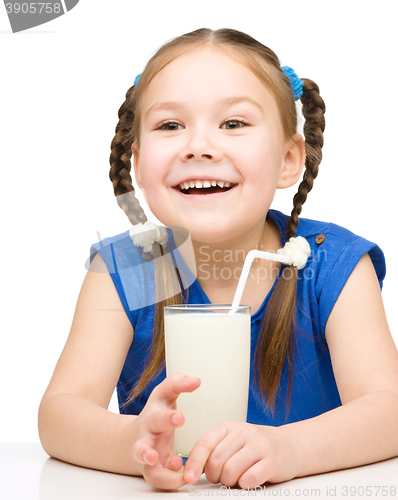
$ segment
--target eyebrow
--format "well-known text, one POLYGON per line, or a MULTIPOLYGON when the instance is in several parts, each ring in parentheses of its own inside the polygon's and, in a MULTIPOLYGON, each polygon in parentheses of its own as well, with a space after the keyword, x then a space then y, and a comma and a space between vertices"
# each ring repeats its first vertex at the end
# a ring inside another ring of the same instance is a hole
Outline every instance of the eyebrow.
POLYGON ((247 103, 252 105, 258 109, 262 114, 264 111, 262 107, 257 101, 253 99, 248 96, 240 96, 238 97, 228 97, 221 100, 220 99, 220 103, 226 106, 230 106, 241 103, 247 103))
MULTIPOLYGON (((228 97, 220 100, 219 103, 224 106, 231 106, 237 104, 243 103, 247 103, 252 105, 258 109, 261 113, 265 113, 263 109, 259 103, 253 99, 247 96, 237 96, 235 97, 228 97)), ((182 101, 170 101, 166 102, 156 103, 149 108, 145 114, 145 119, 151 114, 157 111, 164 110, 174 110, 183 109, 185 106, 182 101)))

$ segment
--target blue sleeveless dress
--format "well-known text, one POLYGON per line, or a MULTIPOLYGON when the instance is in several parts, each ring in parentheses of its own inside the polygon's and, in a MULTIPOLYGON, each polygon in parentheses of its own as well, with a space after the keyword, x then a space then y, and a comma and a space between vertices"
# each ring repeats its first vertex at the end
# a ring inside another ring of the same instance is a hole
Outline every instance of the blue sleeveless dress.
MULTIPOLYGON (((299 305, 297 309, 297 324, 291 402, 289 412, 286 405, 286 398, 288 387, 288 366, 285 362, 276 401, 276 408, 272 416, 253 382, 250 382, 247 423, 277 426, 311 418, 340 406, 341 402, 333 373, 330 356, 325 337, 325 327, 329 316, 347 280, 362 256, 369 252, 381 287, 386 272, 384 254, 378 246, 337 225, 301 218, 296 236, 303 236, 309 242, 312 252, 305 268, 298 272, 297 298, 299 305)), ((153 388, 165 378, 165 370, 150 382, 146 389, 128 406, 122 408, 130 391, 140 376, 147 362, 147 357, 151 344, 155 309, 154 300, 155 287, 153 261, 145 261, 142 256, 142 249, 134 246, 128 231, 92 245, 90 253, 90 263, 98 251, 106 264, 124 309, 134 329, 134 337, 117 385, 118 400, 121 414, 140 414, 153 388)), ((253 381, 253 367, 254 355, 262 319, 270 296, 283 270, 283 265, 274 284, 258 310, 251 318, 251 369, 250 380, 253 381)), ((188 304, 210 304, 210 300, 192 275, 189 284, 188 304)), ((281 235, 281 244, 285 245, 287 216, 275 210, 269 210, 267 217, 278 225, 281 235)), ((173 252, 179 266, 185 266, 177 251, 173 252)))

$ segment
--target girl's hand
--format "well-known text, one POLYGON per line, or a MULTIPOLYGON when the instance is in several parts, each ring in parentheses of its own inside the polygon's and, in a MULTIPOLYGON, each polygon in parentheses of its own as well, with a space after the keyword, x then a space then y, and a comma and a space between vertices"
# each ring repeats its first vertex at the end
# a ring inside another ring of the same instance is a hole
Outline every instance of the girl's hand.
POLYGON ((145 479, 149 485, 162 489, 176 489, 186 484, 183 478, 182 458, 174 453, 174 428, 182 426, 185 421, 183 414, 176 410, 176 399, 183 392, 192 392, 200 386, 200 379, 188 377, 182 373, 174 373, 168 377, 153 390, 145 406, 135 421, 135 426, 134 444, 132 450, 133 457, 138 463, 143 464, 142 472, 145 479))
POLYGON ((282 482, 297 476, 301 468, 302 459, 300 451, 297 446, 288 435, 284 434, 283 427, 271 427, 238 422, 225 422, 202 436, 194 446, 185 465, 184 478, 186 482, 192 483, 198 480, 204 469, 207 479, 214 484, 221 482, 223 486, 232 487, 236 485, 242 488, 253 488, 267 482, 282 482), (192 469, 193 474, 189 475, 192 469))

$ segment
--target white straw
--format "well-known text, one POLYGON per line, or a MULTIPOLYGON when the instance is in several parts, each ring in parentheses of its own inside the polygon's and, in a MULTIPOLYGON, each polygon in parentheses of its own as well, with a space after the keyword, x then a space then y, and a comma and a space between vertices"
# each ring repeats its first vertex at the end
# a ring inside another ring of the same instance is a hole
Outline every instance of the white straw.
POLYGON ((247 255, 244 264, 232 304, 229 314, 234 314, 239 306, 250 270, 252 263, 255 258, 259 258, 283 263, 288 265, 292 263, 291 257, 284 255, 277 254, 273 253, 256 250, 251 250, 247 255))

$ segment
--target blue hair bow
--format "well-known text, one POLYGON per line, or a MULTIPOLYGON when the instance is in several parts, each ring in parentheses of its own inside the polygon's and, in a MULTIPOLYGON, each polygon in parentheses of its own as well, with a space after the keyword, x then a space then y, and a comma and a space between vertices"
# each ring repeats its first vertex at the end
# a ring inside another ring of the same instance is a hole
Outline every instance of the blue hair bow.
POLYGON ((287 77, 288 77, 293 94, 295 100, 297 100, 302 96, 303 92, 303 85, 304 85, 302 81, 297 75, 293 69, 287 66, 285 66, 281 68, 287 77))
POLYGON ((135 87, 138 83, 139 79, 141 75, 142 74, 138 74, 135 79, 134 81, 134 85, 135 87))

